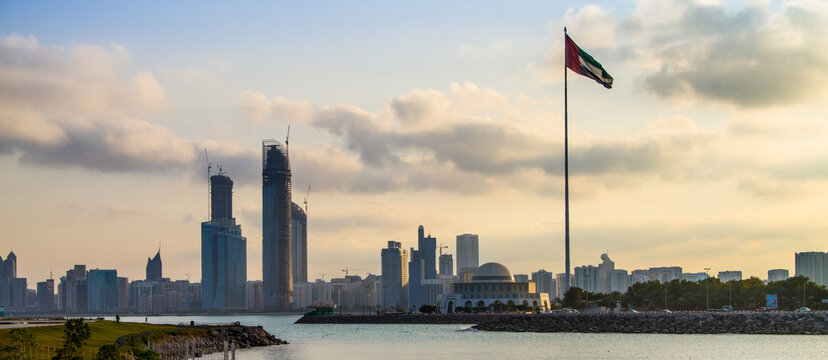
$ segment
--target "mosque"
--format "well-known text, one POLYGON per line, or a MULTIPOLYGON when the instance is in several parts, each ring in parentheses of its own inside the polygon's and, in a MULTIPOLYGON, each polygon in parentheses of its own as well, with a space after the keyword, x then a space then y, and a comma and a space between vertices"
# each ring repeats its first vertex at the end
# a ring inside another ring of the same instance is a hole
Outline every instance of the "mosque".
POLYGON ((500 308, 499 305, 524 305, 545 311, 549 309, 550 301, 548 293, 535 293, 535 284, 531 282, 515 282, 509 269, 500 263, 490 262, 479 267, 473 274, 470 282, 460 282, 454 284, 454 293, 443 294, 439 300, 439 312, 444 313, 454 312, 456 307, 485 308, 489 311, 494 311, 500 308))

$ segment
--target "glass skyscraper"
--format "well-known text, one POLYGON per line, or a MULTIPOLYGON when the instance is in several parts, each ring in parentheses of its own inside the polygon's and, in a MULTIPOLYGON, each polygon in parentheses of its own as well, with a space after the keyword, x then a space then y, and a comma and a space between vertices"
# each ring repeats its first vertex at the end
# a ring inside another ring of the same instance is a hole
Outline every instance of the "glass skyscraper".
POLYGON ((202 309, 241 310, 246 308, 246 269, 246 238, 242 236, 241 226, 237 224, 232 216, 232 179, 222 174, 217 174, 210 177, 212 206, 211 211, 211 220, 201 223, 202 241, 202 309))

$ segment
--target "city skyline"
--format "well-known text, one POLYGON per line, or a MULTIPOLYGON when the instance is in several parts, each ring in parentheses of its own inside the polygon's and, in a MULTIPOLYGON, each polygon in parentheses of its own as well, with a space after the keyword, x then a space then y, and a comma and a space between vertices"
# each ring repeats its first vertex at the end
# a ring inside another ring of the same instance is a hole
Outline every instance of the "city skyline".
POLYGON ((601 61, 616 78, 613 91, 605 91, 587 79, 569 79, 572 213, 572 267, 593 263, 594 255, 607 252, 627 270, 679 264, 688 272, 742 270, 743 276, 764 278, 769 269, 794 269, 793 252, 824 251, 828 149, 824 75, 817 70, 828 64, 824 34, 828 5, 804 2, 653 3, 642 1, 575 5, 529 2, 518 4, 259 4, 243 8, 187 3, 116 6, 112 4, 10 3, 0 5, 0 87, 17 90, 0 95, 0 189, 3 244, 23 258, 18 276, 31 279, 30 286, 76 264, 119 271, 118 275, 138 280, 145 271, 144 257, 162 246, 165 277, 197 281, 200 264, 198 223, 207 220, 203 149, 236 180, 235 210, 247 238, 248 280, 257 280, 262 274, 262 213, 259 141, 264 137, 282 137, 290 123, 294 196, 297 202, 312 185, 307 217, 307 279, 339 277, 342 268, 381 269, 376 251, 390 240, 401 242, 403 250, 418 245, 412 231, 421 223, 456 256, 453 238, 467 232, 481 236, 479 262, 501 261, 516 273, 528 274, 542 268, 557 274, 563 270, 562 26, 578 44, 601 61), (722 74, 706 66, 715 61, 728 71, 722 74), (793 67, 790 58, 804 59, 793 67))

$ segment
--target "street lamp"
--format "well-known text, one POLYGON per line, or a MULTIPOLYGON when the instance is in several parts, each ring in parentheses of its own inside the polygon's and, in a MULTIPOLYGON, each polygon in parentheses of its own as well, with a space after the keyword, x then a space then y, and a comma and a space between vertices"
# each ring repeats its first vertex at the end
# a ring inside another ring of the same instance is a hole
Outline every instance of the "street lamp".
POLYGON ((709 302, 709 275, 708 271, 712 268, 704 268, 706 273, 707 290, 706 291, 706 306, 707 306, 706 310, 708 310, 710 309, 709 302))

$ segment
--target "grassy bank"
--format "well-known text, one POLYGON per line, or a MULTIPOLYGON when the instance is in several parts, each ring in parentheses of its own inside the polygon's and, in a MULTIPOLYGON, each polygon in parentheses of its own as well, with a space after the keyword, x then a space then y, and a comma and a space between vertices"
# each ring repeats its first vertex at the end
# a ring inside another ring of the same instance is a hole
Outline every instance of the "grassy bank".
MULTIPOLYGON (((173 325, 164 325, 141 323, 129 323, 125 322, 117 323, 113 321, 92 321, 86 322, 89 326, 91 335, 84 348, 84 353, 89 352, 95 353, 103 345, 113 344, 118 338, 125 335, 143 333, 148 331, 150 339, 168 334, 180 334, 189 332, 198 333, 207 331, 203 329, 197 328, 180 327, 173 325)), ((30 327, 31 332, 35 335, 36 346, 41 347, 50 347, 57 348, 62 346, 64 341, 64 325, 56 325, 52 326, 30 327)), ((0 329, 0 345, 5 345, 11 342, 10 329, 0 329)))

